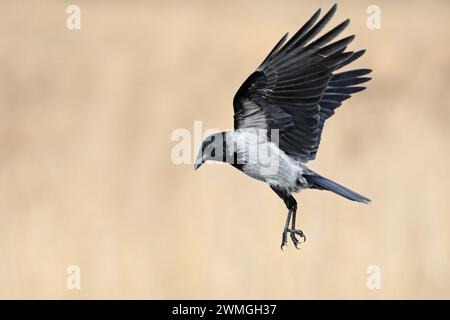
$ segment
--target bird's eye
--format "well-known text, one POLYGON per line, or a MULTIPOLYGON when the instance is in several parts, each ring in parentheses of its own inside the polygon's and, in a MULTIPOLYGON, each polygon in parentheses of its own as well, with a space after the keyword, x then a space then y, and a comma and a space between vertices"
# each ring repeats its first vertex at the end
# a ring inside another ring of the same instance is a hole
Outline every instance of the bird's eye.
POLYGON ((215 157, 215 148, 214 148, 211 153, 211 156, 214 157, 215 157))

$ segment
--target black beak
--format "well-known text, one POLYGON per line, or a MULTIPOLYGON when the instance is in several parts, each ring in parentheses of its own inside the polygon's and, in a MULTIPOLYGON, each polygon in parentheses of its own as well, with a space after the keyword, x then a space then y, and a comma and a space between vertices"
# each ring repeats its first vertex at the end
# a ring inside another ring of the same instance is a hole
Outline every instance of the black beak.
POLYGON ((200 152, 196 159, 194 165, 194 170, 196 170, 204 163, 203 158, 202 152, 201 154, 200 152))
POLYGON ((194 170, 196 170, 204 163, 202 162, 196 162, 194 165, 194 170))

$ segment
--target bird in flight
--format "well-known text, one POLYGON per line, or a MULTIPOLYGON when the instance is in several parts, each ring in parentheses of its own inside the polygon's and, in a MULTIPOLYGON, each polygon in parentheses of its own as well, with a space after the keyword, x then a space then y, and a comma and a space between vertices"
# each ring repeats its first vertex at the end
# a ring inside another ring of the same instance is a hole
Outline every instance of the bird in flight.
POLYGON ((347 51, 347 46, 354 40, 354 35, 332 42, 349 24, 349 18, 316 39, 316 37, 333 17, 337 8, 336 3, 319 21, 320 9, 286 42, 288 33, 282 37, 255 72, 248 77, 236 93, 233 101, 234 113, 234 130, 213 134, 204 139, 194 165, 196 171, 206 160, 214 160, 228 163, 249 176, 267 183, 271 188, 284 202, 288 210, 286 221, 282 234, 281 248, 287 245, 289 235, 296 248, 306 240, 304 233, 296 227, 297 202, 291 194, 306 189, 329 190, 347 199, 368 204, 371 200, 305 167, 307 162, 315 159, 318 150, 325 121, 333 115, 338 107, 353 94, 365 89, 361 84, 371 80, 366 75, 370 73, 371 69, 356 69, 342 72, 338 70, 362 56, 365 51, 347 51))

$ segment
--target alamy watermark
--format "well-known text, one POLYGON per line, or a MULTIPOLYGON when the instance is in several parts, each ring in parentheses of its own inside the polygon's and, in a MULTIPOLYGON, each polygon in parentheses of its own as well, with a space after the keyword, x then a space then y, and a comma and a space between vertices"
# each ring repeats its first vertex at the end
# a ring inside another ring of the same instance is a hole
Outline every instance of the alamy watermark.
POLYGON ((66 282, 66 286, 68 290, 80 290, 81 288, 81 268, 77 265, 71 265, 67 267, 66 271, 67 277, 66 282))
POLYGON ((69 30, 80 30, 81 28, 81 10, 79 6, 77 5, 69 5, 66 9, 66 13, 70 15, 66 18, 66 28, 69 30))
POLYGON ((369 275, 366 282, 366 285, 369 290, 380 289, 381 289, 381 268, 377 265, 369 265, 366 270, 368 275, 369 275))
POLYGON ((379 6, 375 5, 371 5, 369 6, 368 6, 366 11, 369 16, 368 16, 366 24, 368 29, 373 30, 380 30, 381 28, 381 10, 379 6))

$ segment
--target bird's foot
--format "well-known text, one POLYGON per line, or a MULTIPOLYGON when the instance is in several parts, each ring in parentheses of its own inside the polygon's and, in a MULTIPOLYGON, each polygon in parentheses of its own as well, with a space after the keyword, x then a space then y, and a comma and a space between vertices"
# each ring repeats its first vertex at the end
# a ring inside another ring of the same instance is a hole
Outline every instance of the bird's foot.
POLYGON ((298 245, 301 243, 306 241, 306 237, 302 230, 298 230, 292 229, 290 230, 289 230, 292 242, 293 242, 295 247, 298 249, 299 249, 298 245), (297 235, 304 241, 300 241, 299 239, 297 239, 296 235, 297 235))
POLYGON ((292 229, 285 229, 282 235, 282 239, 281 248, 283 251, 283 247, 287 245, 288 240, 287 239, 287 234, 290 233, 290 236, 293 243, 296 248, 299 249, 299 245, 302 241, 299 240, 296 236, 298 235, 303 241, 304 242, 306 241, 306 237, 304 233, 300 230, 292 229))

